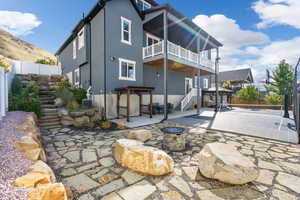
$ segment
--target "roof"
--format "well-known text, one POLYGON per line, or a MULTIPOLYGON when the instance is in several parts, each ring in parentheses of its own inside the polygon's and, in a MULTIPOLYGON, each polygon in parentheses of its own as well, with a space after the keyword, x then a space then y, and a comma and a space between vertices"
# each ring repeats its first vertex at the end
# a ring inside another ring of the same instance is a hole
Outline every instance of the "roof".
POLYGON ((172 13, 172 14, 180 19, 191 27, 197 32, 199 33, 206 38, 209 38, 215 44, 220 47, 221 47, 224 45, 221 43, 205 31, 188 18, 182 14, 174 8, 169 4, 163 4, 161 5, 160 5, 153 7, 150 9, 142 12, 144 15, 161 10, 165 9, 169 11, 168 12, 172 13))
MULTIPOLYGON (((88 14, 87 16, 80 20, 73 30, 71 34, 63 44, 58 50, 55 54, 56 55, 60 54, 73 39, 77 36, 78 32, 82 29, 84 25, 90 22, 98 13, 98 12, 102 10, 103 9, 107 1, 108 2, 112 0, 99 0, 96 4, 91 10, 88 14)), ((139 9, 138 8, 136 2, 135 4, 135 0, 130 0, 135 9, 141 18, 143 18, 143 16, 139 9)), ((148 2, 153 6, 157 6, 160 5, 153 0, 145 0, 148 2)))
POLYGON ((242 69, 234 70, 219 72, 219 77, 218 77, 220 82, 229 81, 246 81, 249 76, 250 76, 250 82, 253 83, 253 77, 252 72, 250 68, 246 68, 248 69, 242 69))

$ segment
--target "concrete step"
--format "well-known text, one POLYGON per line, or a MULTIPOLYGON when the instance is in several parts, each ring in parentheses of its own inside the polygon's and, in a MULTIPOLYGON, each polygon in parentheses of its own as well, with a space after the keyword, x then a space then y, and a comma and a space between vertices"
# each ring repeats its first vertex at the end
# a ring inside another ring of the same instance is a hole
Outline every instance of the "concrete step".
POLYGON ((46 104, 42 103, 42 108, 47 109, 55 109, 58 107, 53 104, 46 104))
POLYGON ((42 111, 44 114, 49 113, 57 113, 57 109, 49 108, 43 108, 42 111))
POLYGON ((57 119, 60 117, 56 114, 52 114, 54 115, 50 115, 42 116, 41 115, 40 120, 48 120, 57 119))
POLYGON ((53 123, 60 124, 60 119, 58 118, 54 118, 50 119, 39 119, 39 124, 44 124, 53 123))
POLYGON ((55 101, 54 103, 54 100, 41 100, 42 105, 49 104, 54 105, 55 101))
POLYGON ((54 113, 43 113, 43 116, 41 117, 45 117, 52 118, 50 117, 54 118, 52 117, 58 117, 58 116, 57 112, 52 112, 54 113))
POLYGON ((45 129, 51 129, 60 128, 63 126, 59 125, 53 125, 49 126, 40 126, 40 128, 45 129))
POLYGON ((39 124, 41 127, 50 126, 56 125, 60 125, 60 121, 56 121, 52 122, 39 122, 39 124))

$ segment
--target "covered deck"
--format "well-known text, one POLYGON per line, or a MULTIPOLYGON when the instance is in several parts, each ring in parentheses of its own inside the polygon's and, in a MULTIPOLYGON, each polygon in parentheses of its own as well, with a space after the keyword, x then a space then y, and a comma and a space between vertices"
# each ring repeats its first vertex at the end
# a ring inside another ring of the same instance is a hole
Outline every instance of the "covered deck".
POLYGON ((142 116, 142 114, 149 114, 150 118, 152 118, 152 111, 153 105, 152 107, 153 101, 153 95, 152 97, 153 90, 156 88, 150 87, 144 87, 130 86, 126 86, 128 87, 116 88, 115 90, 117 93, 117 117, 119 120, 120 116, 120 110, 121 108, 126 109, 127 112, 126 117, 128 123, 130 120, 130 96, 133 94, 135 94, 139 96, 139 100, 140 116, 142 116), (145 93, 149 93, 150 97, 150 104, 148 105, 143 105, 142 102, 143 94, 145 93), (127 96, 127 106, 125 107, 120 106, 120 98, 122 94, 126 94, 127 96), (148 108, 148 112, 147 113, 143 112, 143 107, 147 107, 148 108))

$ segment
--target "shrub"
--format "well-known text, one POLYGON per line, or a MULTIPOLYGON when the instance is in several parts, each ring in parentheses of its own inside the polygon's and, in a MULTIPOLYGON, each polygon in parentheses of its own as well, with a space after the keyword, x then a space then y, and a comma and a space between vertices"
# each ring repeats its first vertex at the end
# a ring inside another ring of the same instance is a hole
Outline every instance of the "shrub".
POLYGON ((72 92, 74 96, 76 101, 77 101, 77 103, 81 105, 82 104, 82 100, 87 98, 87 94, 86 90, 85 90, 81 88, 72 88, 71 91, 72 92))
POLYGON ((59 87, 56 91, 56 97, 61 98, 63 101, 65 105, 72 101, 76 100, 75 99, 73 94, 70 90, 70 89, 63 87, 59 87))
POLYGON ((7 72, 10 70, 10 66, 9 65, 4 59, 0 59, 0 67, 3 67, 6 73, 7 72))
POLYGON ((281 105, 283 101, 282 96, 274 93, 275 94, 268 94, 265 96, 265 100, 267 104, 274 105, 281 105))
POLYGON ((79 109, 80 106, 79 105, 77 102, 78 101, 72 100, 74 101, 70 101, 67 106, 68 106, 68 109, 71 110, 75 110, 79 109))
POLYGON ((56 65, 56 62, 49 58, 50 59, 39 59, 34 63, 49 65, 56 65))
POLYGON ((258 89, 253 85, 250 85, 238 91, 237 94, 238 98, 242 99, 243 100, 250 101, 254 101, 258 99, 259 98, 259 94, 260 94, 258 89))
POLYGON ((11 92, 9 96, 9 110, 12 111, 17 111, 34 112, 39 118, 42 114, 42 112, 41 101, 40 103, 38 92, 39 94, 39 86, 35 84, 31 83, 24 86, 16 76, 13 80, 12 84, 12 88, 11 92))

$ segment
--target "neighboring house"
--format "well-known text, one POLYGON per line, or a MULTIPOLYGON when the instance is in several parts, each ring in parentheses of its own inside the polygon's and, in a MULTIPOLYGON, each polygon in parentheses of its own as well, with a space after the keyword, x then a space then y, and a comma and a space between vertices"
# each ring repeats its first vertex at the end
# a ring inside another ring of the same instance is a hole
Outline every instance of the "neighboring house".
MULTIPOLYGON (((164 105, 164 99, 168 97, 168 102, 176 107, 180 106, 187 107, 191 99, 189 97, 196 94, 194 89, 198 84, 197 75, 201 74, 200 83, 201 88, 210 87, 210 76, 215 70, 215 61, 218 56, 219 47, 223 45, 168 4, 160 5, 152 0, 103 0, 98 2, 86 17, 79 22, 68 39, 56 53, 62 66, 63 74, 67 75, 73 84, 86 89, 91 87, 93 92, 93 99, 96 104, 105 107, 107 118, 115 118, 117 114, 117 100, 116 89, 129 86, 140 87, 153 87, 153 102, 164 105), (167 93, 163 90, 167 82, 167 93), (167 77, 165 82, 164 70, 166 71, 167 77)), ((139 111, 138 96, 131 95, 130 115, 138 115, 139 111)), ((142 99, 143 104, 149 104, 151 94, 142 99)), ((126 105, 127 99, 122 95, 120 101, 121 106, 126 105)))
MULTIPOLYGON (((219 79, 219 86, 224 87, 224 85, 228 84, 228 82, 230 86, 234 92, 238 91, 240 89, 245 87, 246 86, 254 83, 254 81, 251 69, 249 68, 245 69, 240 69, 227 71, 219 72, 218 81, 219 79)), ((214 82, 214 78, 213 76, 213 80, 214 82)))

